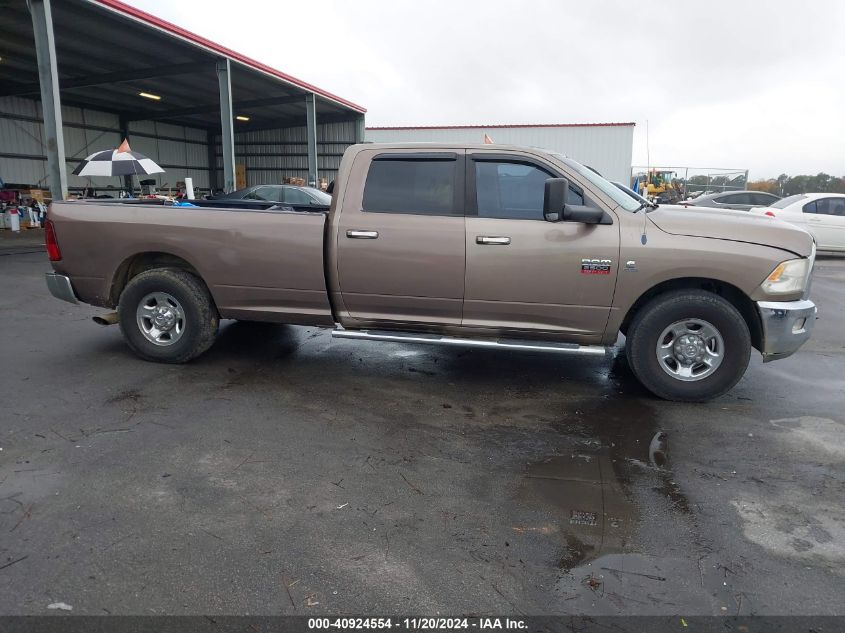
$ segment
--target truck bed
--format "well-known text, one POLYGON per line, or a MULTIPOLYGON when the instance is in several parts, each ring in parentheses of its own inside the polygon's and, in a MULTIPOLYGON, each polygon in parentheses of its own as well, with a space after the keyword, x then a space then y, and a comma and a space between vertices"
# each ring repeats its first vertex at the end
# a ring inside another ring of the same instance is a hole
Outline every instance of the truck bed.
POLYGON ((288 210, 275 205, 244 205, 236 208, 211 201, 196 201, 197 207, 167 206, 158 201, 60 201, 52 205, 50 213, 62 252, 62 261, 55 263, 55 270, 69 276, 80 301, 111 308, 116 301, 114 286, 132 265, 149 259, 175 257, 186 261, 207 284, 222 318, 260 320, 330 326, 334 323, 328 297, 324 267, 324 238, 327 213, 288 210))

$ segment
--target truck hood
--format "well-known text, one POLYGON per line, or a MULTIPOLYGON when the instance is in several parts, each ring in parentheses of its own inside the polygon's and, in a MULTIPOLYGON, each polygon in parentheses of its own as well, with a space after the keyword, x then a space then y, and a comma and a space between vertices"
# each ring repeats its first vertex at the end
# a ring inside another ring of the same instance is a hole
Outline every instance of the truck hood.
POLYGON ((754 215, 744 211, 737 211, 699 207, 684 207, 672 205, 661 205, 659 208, 648 213, 648 218, 661 230, 668 234, 718 239, 749 243, 782 249, 803 257, 808 257, 812 250, 813 238, 803 229, 771 217, 754 215))

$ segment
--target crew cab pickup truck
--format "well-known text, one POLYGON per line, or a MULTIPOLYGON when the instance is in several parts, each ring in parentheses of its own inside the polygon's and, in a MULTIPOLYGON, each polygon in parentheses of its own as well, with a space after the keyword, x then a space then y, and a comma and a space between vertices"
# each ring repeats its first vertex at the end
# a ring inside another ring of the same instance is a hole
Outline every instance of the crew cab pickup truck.
POLYGON ((646 388, 661 398, 697 402, 728 392, 745 373, 753 346, 768 361, 791 355, 809 338, 817 312, 808 295, 816 248, 809 233, 779 221, 742 212, 649 205, 634 200, 593 171, 562 155, 529 148, 497 145, 359 144, 345 150, 328 212, 301 211, 282 207, 216 208, 213 200, 178 208, 144 202, 69 201, 53 203, 47 216, 47 247, 54 271, 46 276, 49 289, 59 298, 118 310, 98 320, 119 323, 128 346, 142 359, 173 363, 189 362, 213 345, 220 318, 324 326, 339 338, 490 347, 569 354, 603 354, 623 333, 629 367, 646 388))

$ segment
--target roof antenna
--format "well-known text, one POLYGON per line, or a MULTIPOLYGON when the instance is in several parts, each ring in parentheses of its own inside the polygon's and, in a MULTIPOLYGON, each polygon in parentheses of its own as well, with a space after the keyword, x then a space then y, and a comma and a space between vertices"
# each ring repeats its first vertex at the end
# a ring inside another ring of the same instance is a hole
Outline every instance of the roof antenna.
POLYGON ((641 238, 641 244, 646 245, 648 240, 646 232, 647 230, 647 217, 648 211, 645 209, 643 209, 643 222, 641 238))
MULTIPOLYGON (((648 198, 648 185, 650 178, 650 159, 649 136, 649 128, 648 119, 646 119, 646 138, 647 160, 647 169, 644 194, 646 199, 648 198)), ((643 212, 643 222, 641 238, 641 244, 646 245, 648 240, 646 232, 647 230, 647 216, 648 212, 644 207, 643 212)))

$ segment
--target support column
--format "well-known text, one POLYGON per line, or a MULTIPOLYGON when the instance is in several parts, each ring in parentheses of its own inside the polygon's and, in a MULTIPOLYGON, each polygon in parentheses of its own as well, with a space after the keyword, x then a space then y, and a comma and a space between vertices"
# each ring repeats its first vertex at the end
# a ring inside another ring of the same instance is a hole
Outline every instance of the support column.
POLYGON ((236 182, 235 173, 235 160, 231 82, 231 67, 229 59, 222 59, 217 61, 217 71, 219 83, 219 96, 222 134, 221 132, 221 144, 223 159, 223 188, 226 193, 234 191, 236 182))
POLYGON ((47 182, 53 200, 64 200, 67 196, 67 179, 59 87, 52 16, 50 0, 28 0, 28 5, 32 18, 39 76, 46 155, 47 155, 47 182))
POLYGON ((306 96, 306 127, 308 162, 308 172, 307 185, 314 187, 318 187, 317 147, 316 99, 314 93, 308 93, 306 96))
POLYGON ((356 121, 355 136, 355 143, 363 143, 365 140, 365 117, 363 113, 357 117, 356 121))
MULTIPOLYGON (((120 142, 124 140, 129 140, 129 121, 124 116, 120 116, 119 121, 120 133, 121 137, 120 142)), ((123 178, 123 185, 125 190, 132 192, 134 187, 133 179, 131 175, 125 175, 123 178)))
POLYGON ((206 136, 207 150, 209 188, 212 196, 218 187, 217 178, 217 158, 215 134, 209 129, 206 136))

